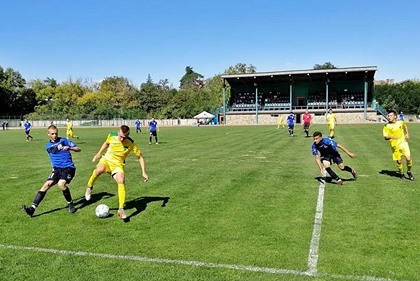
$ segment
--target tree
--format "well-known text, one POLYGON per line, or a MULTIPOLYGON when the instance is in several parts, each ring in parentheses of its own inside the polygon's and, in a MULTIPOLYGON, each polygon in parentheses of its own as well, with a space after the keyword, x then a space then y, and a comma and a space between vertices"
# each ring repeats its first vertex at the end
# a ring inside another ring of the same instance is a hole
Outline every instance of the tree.
POLYGON ((26 91, 26 82, 19 72, 12 69, 13 68, 8 68, 4 71, 2 67, 0 67, 0 111, 4 114, 21 114, 23 109, 20 103, 23 100, 28 99, 29 103, 25 110, 29 110, 32 111, 35 104, 31 100, 30 96, 32 93, 26 91))
POLYGON ((409 114, 420 114, 420 82, 415 80, 409 80, 401 83, 389 85, 376 85, 374 91, 374 97, 379 104, 387 110, 391 110, 402 111, 409 114))
POLYGON ((325 63, 321 65, 319 64, 315 64, 313 68, 314 70, 329 69, 334 69, 338 68, 336 67, 330 62, 325 62, 325 63))
POLYGON ((185 70, 186 73, 184 75, 181 79, 180 82, 180 89, 197 88, 199 88, 201 84, 196 82, 201 81, 200 78, 201 80, 204 76, 200 74, 195 72, 191 66, 187 66, 185 70))
POLYGON ((139 108, 138 98, 137 91, 133 85, 129 82, 127 78, 114 76, 106 78, 100 83, 98 93, 98 100, 101 105, 105 105, 106 107, 114 109, 121 113, 126 109, 139 108))
POLYGON ((152 116, 159 117, 157 116, 170 118, 171 111, 164 110, 165 108, 167 109, 168 104, 172 98, 178 92, 170 87, 167 79, 161 80, 157 83, 154 83, 149 73, 146 83, 141 83, 139 97, 141 109, 149 115, 152 116))
POLYGON ((235 74, 243 74, 252 73, 256 73, 256 67, 251 64, 249 65, 242 63, 238 63, 234 66, 227 67, 229 68, 225 70, 224 74, 234 75, 235 74))

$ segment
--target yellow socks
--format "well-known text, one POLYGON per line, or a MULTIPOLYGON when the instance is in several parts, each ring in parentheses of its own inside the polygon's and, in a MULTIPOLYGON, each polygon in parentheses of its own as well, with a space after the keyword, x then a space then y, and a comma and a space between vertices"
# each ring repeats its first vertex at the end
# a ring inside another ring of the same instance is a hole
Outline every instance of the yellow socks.
POLYGON ((119 205, 119 209, 123 209, 124 208, 126 193, 126 189, 125 184, 118 184, 118 189, 119 205))
POLYGON ((98 176, 97 177, 96 172, 94 169, 88 181, 87 185, 88 187, 92 187, 98 176))

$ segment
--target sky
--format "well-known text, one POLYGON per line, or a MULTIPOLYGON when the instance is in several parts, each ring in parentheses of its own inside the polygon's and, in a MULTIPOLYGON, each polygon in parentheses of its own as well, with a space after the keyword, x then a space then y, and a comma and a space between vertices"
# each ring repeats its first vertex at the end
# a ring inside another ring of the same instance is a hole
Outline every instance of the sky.
POLYGON ((0 0, 0 67, 17 70, 26 80, 53 78, 59 82, 80 79, 97 82, 107 77, 125 77, 137 87, 146 81, 149 74, 155 84, 165 78, 176 89, 187 65, 206 79, 222 73, 231 66, 241 63, 255 66, 258 72, 312 69, 314 65, 330 62, 337 67, 377 66, 376 80, 393 79, 398 82, 408 79, 420 79, 420 1, 408 0, 393 1, 385 0, 294 0, 290 1, 274 0, 214 0, 210 1, 170 0, 165 1, 123 0, 44 0, 40 1, 22 0, 0 0))

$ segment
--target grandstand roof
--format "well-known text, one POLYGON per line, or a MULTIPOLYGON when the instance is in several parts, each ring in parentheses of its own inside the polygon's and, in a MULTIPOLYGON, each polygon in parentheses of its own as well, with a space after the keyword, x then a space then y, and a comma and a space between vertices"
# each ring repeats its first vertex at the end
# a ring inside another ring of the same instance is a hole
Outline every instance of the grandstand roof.
POLYGON ((254 83, 271 84, 295 82, 325 82, 329 79, 330 81, 339 80, 362 80, 373 81, 375 72, 376 72, 377 68, 376 66, 368 66, 364 67, 350 67, 346 68, 324 69, 316 70, 312 69, 306 70, 293 70, 285 71, 261 72, 245 74, 224 75, 220 76, 232 86, 235 85, 237 86, 242 85, 249 85, 254 83))

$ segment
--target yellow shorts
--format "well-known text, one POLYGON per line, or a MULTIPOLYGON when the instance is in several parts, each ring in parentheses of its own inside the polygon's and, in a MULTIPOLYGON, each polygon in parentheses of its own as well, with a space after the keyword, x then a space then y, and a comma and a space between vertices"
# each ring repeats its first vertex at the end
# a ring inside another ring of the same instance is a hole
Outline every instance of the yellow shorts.
POLYGON ((397 146, 391 146, 393 154, 392 155, 394 161, 401 160, 402 156, 409 157, 411 156, 409 147, 408 142, 403 142, 401 145, 397 146))
POLYGON ((111 174, 111 176, 115 175, 117 173, 123 173, 124 175, 124 164, 117 164, 109 161, 103 158, 101 158, 99 162, 99 164, 104 164, 106 168, 105 171, 107 173, 111 174))
POLYGON ((70 137, 73 137, 74 135, 73 130, 67 130, 66 135, 70 137))
POLYGON ((328 126, 330 130, 334 130, 335 126, 335 125, 333 122, 332 124, 328 124, 328 126))

